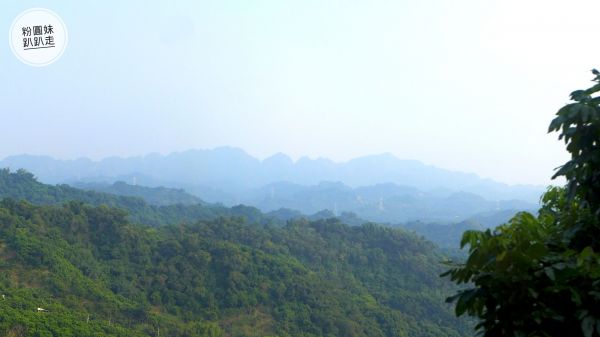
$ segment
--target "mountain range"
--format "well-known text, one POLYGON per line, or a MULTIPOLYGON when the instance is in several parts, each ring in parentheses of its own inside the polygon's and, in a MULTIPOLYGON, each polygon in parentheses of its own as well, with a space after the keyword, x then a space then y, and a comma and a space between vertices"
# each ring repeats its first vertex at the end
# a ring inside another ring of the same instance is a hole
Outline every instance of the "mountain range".
MULTIPOLYGON (((415 220, 453 222, 484 213, 535 209, 544 188, 540 186, 522 185, 513 186, 482 178, 474 174, 446 170, 411 160, 403 160, 387 154, 360 157, 346 162, 334 162, 328 159, 310 159, 305 157, 295 161, 282 153, 260 160, 237 148, 223 147, 210 150, 192 150, 164 155, 155 154, 127 158, 111 157, 98 161, 83 158, 75 160, 60 160, 45 156, 20 155, 5 158, 0 165, 14 170, 22 168, 34 173, 42 182, 54 184, 63 183, 100 191, 118 181, 151 187, 161 186, 185 190, 191 195, 182 203, 202 201, 230 206, 240 204, 254 206, 266 212, 286 208, 310 214, 326 209, 334 213, 353 212, 366 220, 390 223, 415 220)), ((113 185, 110 192, 125 195, 117 191, 113 185)))

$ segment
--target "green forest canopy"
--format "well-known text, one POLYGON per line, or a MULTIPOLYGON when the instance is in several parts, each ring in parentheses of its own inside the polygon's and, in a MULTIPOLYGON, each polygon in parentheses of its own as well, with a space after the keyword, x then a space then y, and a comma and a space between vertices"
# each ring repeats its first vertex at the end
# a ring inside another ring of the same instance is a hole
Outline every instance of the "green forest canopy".
POLYGON ((228 209, 203 206, 151 207, 139 199, 78 190, 65 186, 51 186, 38 183, 27 172, 4 172, 0 176, 7 198, 0 202, 0 291, 4 296, 0 301, 0 334, 18 336, 158 336, 189 336, 467 336, 472 327, 468 321, 456 319, 443 299, 456 288, 439 277, 441 256, 432 244, 410 233, 373 224, 352 227, 335 220, 308 221, 298 220, 284 224, 274 223, 253 208, 228 209), (145 219, 154 226, 137 223, 133 219, 145 219))

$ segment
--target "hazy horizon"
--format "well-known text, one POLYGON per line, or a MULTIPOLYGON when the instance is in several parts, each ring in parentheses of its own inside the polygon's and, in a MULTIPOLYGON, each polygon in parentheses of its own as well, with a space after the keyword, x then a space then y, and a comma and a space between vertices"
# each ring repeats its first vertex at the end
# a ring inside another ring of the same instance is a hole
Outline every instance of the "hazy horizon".
POLYGON ((30 7, 50 8, 61 16, 69 30, 69 43, 61 60, 40 69, 23 64, 13 56, 7 42, 0 45, 0 157, 29 153, 62 158, 128 156, 227 146, 243 148, 250 155, 263 159, 280 151, 294 159, 326 157, 338 162, 365 155, 387 153, 449 170, 467 172, 509 184, 548 185, 554 169, 569 158, 556 134, 545 134, 555 112, 567 102, 569 92, 590 86, 592 67, 599 67, 600 46, 593 43, 600 24, 596 18, 600 3, 587 0, 570 2, 464 1, 449 3, 438 0, 421 2, 397 1, 333 1, 245 2, 241 1, 157 3, 134 1, 123 4, 8 0, 2 6, 0 25, 8 29, 17 15, 30 7))
POLYGON ((549 179, 555 173, 554 169, 549 172, 547 183, 509 182, 489 176, 485 176, 473 170, 454 169, 426 162, 417 158, 403 158, 391 152, 368 153, 346 158, 336 159, 323 156, 315 156, 303 155, 293 156, 287 153, 281 151, 261 156, 252 153, 241 147, 224 145, 208 148, 190 148, 181 150, 166 152, 160 152, 156 151, 136 154, 122 155, 90 156, 83 155, 79 156, 56 156, 45 153, 28 152, 12 154, 6 156, 0 157, 0 161, 4 160, 11 157, 24 156, 34 156, 49 157, 53 159, 64 161, 73 161, 83 159, 87 159, 93 162, 100 162, 107 159, 114 158, 126 159, 129 158, 141 158, 156 155, 164 157, 174 154, 183 153, 191 151, 212 151, 227 148, 240 150, 254 158, 262 162, 272 157, 279 155, 283 155, 289 158, 293 163, 297 163, 300 159, 319 160, 326 160, 338 164, 346 163, 359 158, 376 156, 391 155, 400 160, 411 161, 416 161, 426 165, 450 171, 463 173, 474 174, 483 179, 488 179, 511 186, 521 185, 544 186, 552 185, 557 186, 564 184, 564 178, 560 177, 555 179, 549 179))
MULTIPOLYGON (((66 161, 89 160, 94 163, 99 163, 103 161, 116 158, 121 159, 128 159, 149 158, 157 155, 163 158, 173 155, 182 154, 190 152, 213 152, 221 150, 228 150, 241 151, 245 154, 263 163, 271 158, 282 155, 290 159, 295 166, 299 161, 304 160, 316 161, 323 160, 328 161, 334 164, 345 164, 362 158, 373 157, 391 156, 398 160, 405 161, 411 161, 420 163, 426 166, 458 173, 473 174, 482 179, 486 179, 511 186, 528 186, 545 187, 549 184, 544 185, 540 184, 513 184, 492 178, 479 175, 477 172, 469 171, 454 170, 443 167, 430 164, 417 159, 405 158, 398 157, 392 153, 388 152, 370 154, 349 158, 345 160, 336 160, 325 157, 313 157, 307 156, 293 157, 285 153, 281 152, 274 153, 265 157, 259 157, 252 154, 240 147, 226 146, 221 146, 212 148, 193 148, 181 151, 175 151, 166 153, 152 152, 143 154, 127 156, 122 156, 116 155, 96 158, 85 156, 66 158, 55 157, 50 155, 42 154, 25 153, 16 155, 12 155, 4 157, 0 157, 0 168, 2 168, 2 161, 12 157, 26 156, 41 157, 49 157, 55 160, 66 161)), ((564 179, 561 178, 551 181, 549 185, 562 185, 564 179)), ((362 186, 361 184, 354 187, 362 186)))

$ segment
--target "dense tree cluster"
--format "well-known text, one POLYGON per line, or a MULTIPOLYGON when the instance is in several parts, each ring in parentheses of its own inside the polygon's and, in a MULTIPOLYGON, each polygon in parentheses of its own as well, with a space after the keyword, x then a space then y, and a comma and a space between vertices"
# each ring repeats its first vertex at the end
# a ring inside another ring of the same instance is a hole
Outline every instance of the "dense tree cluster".
MULTIPOLYGON (((27 172, 7 173, 13 179, 23 179, 22 183, 10 185, 24 197, 47 205, 39 205, 7 198, 0 202, 0 294, 0 335, 19 336, 158 336, 198 336, 466 336, 471 328, 469 323, 455 318, 450 308, 443 303, 444 297, 454 289, 448 281, 438 278, 440 256, 433 245, 410 233, 377 225, 349 226, 335 220, 308 221, 304 220, 291 221, 283 225, 270 223, 252 209, 230 209, 228 215, 211 215, 199 221, 171 222, 162 226, 151 226, 134 223, 126 211, 97 203, 89 197, 107 198, 114 207, 135 203, 139 200, 77 191, 71 188, 32 184, 27 172), (83 193, 80 202, 70 193, 83 193), (59 200, 72 200, 58 204, 59 200)), ((142 209, 149 209, 170 221, 163 211, 146 205, 142 209)))

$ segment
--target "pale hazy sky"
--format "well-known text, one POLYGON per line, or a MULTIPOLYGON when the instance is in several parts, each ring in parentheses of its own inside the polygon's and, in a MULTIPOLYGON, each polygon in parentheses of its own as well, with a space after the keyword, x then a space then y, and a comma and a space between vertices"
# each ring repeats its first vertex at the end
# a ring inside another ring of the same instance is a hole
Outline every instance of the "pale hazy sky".
POLYGON ((548 184, 553 169, 568 158, 561 143, 545 131, 556 110, 568 101, 570 91, 590 86, 591 68, 600 66, 600 1, 443 0, 380 1, 376 0, 168 1, 41 1, 1 0, 0 11, 0 63, 0 158, 20 153, 45 154, 61 158, 123 156, 229 145, 239 147, 262 159, 279 151, 293 156, 326 157, 339 161, 362 155, 389 152, 401 158, 415 159, 444 168, 472 172, 507 183, 548 184), (7 34, 14 17, 31 6, 51 9, 60 15, 69 29, 69 44, 62 58, 48 67, 36 68, 21 63, 11 53, 7 34))

